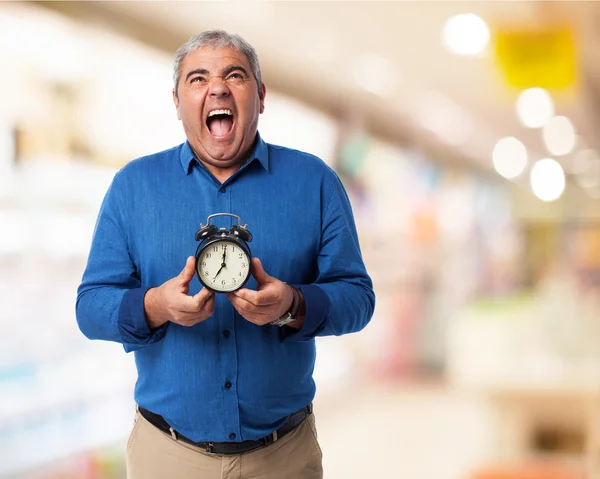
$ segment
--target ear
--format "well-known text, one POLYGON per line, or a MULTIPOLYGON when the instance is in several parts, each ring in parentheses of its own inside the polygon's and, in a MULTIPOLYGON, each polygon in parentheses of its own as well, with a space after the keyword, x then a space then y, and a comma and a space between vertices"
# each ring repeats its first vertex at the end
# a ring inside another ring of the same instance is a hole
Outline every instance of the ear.
POLYGON ((181 117, 179 111, 179 102, 177 94, 175 90, 175 89, 172 90, 173 100, 176 108, 177 114, 178 121, 179 120, 181 120, 181 117))
POLYGON ((264 111, 264 102, 266 94, 266 88, 264 84, 264 83, 260 86, 259 92, 260 108, 259 112, 261 115, 264 111))

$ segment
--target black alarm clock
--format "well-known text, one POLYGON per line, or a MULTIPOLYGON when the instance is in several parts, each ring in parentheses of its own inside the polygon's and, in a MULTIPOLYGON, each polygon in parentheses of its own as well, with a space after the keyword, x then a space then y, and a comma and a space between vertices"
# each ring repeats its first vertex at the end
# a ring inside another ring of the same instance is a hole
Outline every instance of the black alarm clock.
POLYGON ((200 241, 195 254, 195 267, 196 273, 202 285, 216 293, 230 293, 243 287, 251 275, 251 252, 248 244, 252 239, 251 233, 246 229, 247 225, 241 226, 240 216, 228 213, 216 213, 208 217, 206 226, 201 223, 200 228, 195 237, 196 241, 200 241), (219 216, 229 216, 238 219, 238 224, 233 226, 228 230, 211 224, 211 219, 219 216))

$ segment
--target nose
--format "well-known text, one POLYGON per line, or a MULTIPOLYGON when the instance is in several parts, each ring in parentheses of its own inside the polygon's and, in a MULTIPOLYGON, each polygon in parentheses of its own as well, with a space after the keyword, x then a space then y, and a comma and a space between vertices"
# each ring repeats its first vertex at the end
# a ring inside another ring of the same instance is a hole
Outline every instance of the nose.
POLYGON ((209 95, 213 97, 218 97, 227 96, 230 92, 226 82, 220 77, 213 77, 209 84, 209 95))

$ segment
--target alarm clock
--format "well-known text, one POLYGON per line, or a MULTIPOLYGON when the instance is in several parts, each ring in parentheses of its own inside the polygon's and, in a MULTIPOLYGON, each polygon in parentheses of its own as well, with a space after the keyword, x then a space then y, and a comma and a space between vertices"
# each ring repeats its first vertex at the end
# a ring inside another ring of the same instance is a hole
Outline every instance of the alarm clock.
POLYGON ((251 252, 248 244, 252 239, 251 233, 246 229, 247 225, 242 226, 239 216, 228 213, 218 213, 208 216, 206 225, 200 223, 200 228, 195 236, 196 241, 200 241, 195 253, 195 268, 197 276, 203 286, 217 293, 230 293, 243 287, 251 275, 251 252), (219 216, 229 216, 237 219, 238 223, 229 229, 219 228, 211 223, 211 219, 219 216))

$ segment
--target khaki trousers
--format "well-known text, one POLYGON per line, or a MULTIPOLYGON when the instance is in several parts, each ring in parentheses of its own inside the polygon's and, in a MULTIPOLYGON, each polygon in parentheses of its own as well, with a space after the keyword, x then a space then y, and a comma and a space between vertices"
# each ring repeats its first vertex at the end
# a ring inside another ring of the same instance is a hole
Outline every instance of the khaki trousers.
POLYGON ((175 440, 152 425, 137 412, 135 418, 135 423, 126 447, 127 479, 323 479, 322 452, 318 443, 314 415, 312 414, 296 429, 267 447, 239 455, 215 455, 183 442, 175 440))

